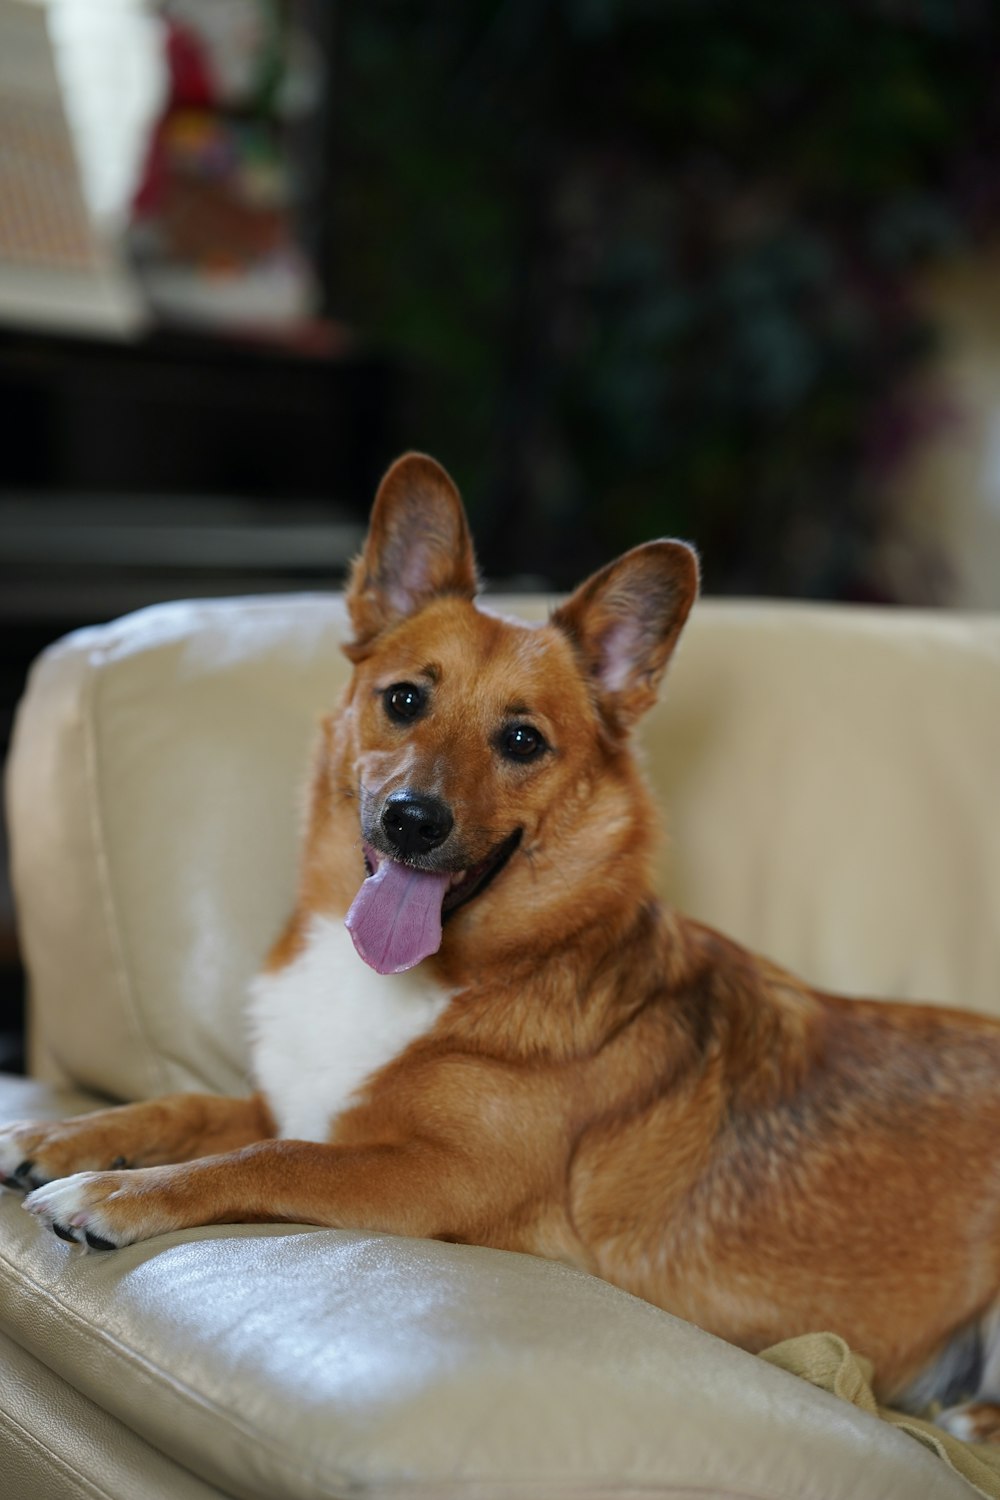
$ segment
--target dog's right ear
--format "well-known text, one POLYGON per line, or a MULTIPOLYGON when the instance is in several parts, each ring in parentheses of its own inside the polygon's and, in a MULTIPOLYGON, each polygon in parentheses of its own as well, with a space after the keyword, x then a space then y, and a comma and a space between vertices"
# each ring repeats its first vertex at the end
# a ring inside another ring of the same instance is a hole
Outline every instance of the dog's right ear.
POLYGON ((436 597, 451 594, 472 600, 478 589, 476 564, 469 529, 458 490, 445 470, 429 456, 409 452, 391 466, 378 489, 363 550, 354 565, 347 593, 347 604, 356 637, 344 650, 351 660, 360 660, 370 642, 384 630, 417 611, 436 597))

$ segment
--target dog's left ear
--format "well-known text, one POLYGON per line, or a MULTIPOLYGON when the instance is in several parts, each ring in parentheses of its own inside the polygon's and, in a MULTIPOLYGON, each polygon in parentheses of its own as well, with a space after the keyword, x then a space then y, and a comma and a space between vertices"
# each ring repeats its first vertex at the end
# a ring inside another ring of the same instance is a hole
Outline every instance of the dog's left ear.
POLYGON ((582 660, 604 718, 619 732, 629 728, 656 700, 658 686, 698 591, 699 571, 696 552, 682 541, 662 540, 640 545, 588 579, 552 616, 552 622, 566 632, 582 660))
POLYGON ((344 648, 350 658, 359 660, 368 642, 385 629, 412 614, 439 595, 452 594, 472 600, 478 589, 476 562, 463 506, 457 489, 447 472, 431 458, 420 453, 408 453, 391 465, 377 492, 364 549, 355 563, 347 593, 347 605, 355 633, 354 645, 344 648))

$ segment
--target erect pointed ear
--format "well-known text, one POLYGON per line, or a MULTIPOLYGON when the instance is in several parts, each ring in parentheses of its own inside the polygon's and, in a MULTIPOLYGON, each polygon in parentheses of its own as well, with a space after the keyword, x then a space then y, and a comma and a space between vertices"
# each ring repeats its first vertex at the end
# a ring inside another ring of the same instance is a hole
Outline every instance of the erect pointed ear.
POLYGON ((695 550, 680 541, 659 540, 635 548, 587 580, 552 616, 553 622, 568 634, 584 665, 603 716, 612 728, 623 732, 655 702, 659 683, 698 591, 699 569, 695 550))
POLYGON ((385 629, 412 614, 439 595, 453 594, 470 599, 477 593, 478 581, 473 547, 459 493, 446 471, 429 456, 409 452, 391 466, 378 489, 363 550, 353 567, 347 594, 347 605, 355 633, 354 644, 345 648, 348 656, 358 660, 368 642, 385 629))

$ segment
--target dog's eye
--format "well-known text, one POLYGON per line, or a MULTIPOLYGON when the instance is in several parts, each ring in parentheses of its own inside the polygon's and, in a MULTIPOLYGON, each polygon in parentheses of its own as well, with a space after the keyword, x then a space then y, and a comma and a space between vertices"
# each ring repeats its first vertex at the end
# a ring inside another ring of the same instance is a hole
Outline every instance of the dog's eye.
POLYGON ((524 760, 535 758, 546 748, 546 743, 540 732, 529 724, 520 724, 505 730, 501 738, 501 747, 504 754, 510 758, 524 760))
POLYGON ((391 686, 384 691, 383 698, 386 711, 390 718, 400 721, 411 720, 420 713, 425 703, 425 693, 421 688, 411 683, 399 683, 391 686))

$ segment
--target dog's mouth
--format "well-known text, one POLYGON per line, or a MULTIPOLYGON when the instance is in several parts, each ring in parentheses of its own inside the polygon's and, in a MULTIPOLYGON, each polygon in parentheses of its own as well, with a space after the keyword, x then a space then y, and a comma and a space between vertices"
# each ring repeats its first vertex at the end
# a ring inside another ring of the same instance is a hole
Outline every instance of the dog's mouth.
POLYGON ((481 894, 499 874, 519 846, 522 838, 522 829, 518 828, 503 841, 480 863, 452 876, 442 904, 442 916, 445 920, 459 908, 481 894))
POLYGON ((500 873, 521 843, 522 831, 519 827, 474 866, 455 872, 425 870, 401 863, 366 843, 364 853, 367 875, 346 917, 346 924, 359 955, 380 974, 405 972, 439 949, 442 938, 442 923, 483 892, 500 873))

